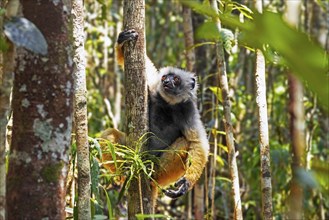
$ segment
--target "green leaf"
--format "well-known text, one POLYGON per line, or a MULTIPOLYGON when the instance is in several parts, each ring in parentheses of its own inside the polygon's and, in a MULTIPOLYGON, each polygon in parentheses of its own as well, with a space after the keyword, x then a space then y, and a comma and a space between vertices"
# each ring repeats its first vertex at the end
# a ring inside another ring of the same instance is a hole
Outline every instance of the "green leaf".
POLYGON ((265 14, 256 14, 255 19, 255 29, 248 35, 258 38, 261 44, 268 44, 278 52, 285 60, 286 65, 291 68, 292 72, 305 82, 313 92, 317 93, 324 106, 328 110, 329 91, 328 74, 329 69, 328 60, 328 56, 324 50, 318 45, 310 41, 309 37, 304 33, 298 31, 285 23, 279 14, 268 12, 263 13, 265 14))
POLYGON ((136 218, 139 220, 150 219, 160 219, 160 218, 164 219, 168 219, 170 217, 162 214, 136 214, 136 218))
POLYGON ((99 198, 99 192, 98 188, 99 180, 98 175, 99 177, 99 164, 96 158, 92 156, 91 159, 91 190, 93 194, 94 194, 96 198, 99 198))
MULTIPOLYGON (((282 19, 281 15, 271 12, 264 12, 263 14, 255 13, 253 21, 247 20, 242 23, 237 16, 225 15, 221 14, 217 15, 223 24, 233 28, 239 28, 241 35, 239 39, 240 44, 253 48, 264 50, 264 45, 268 45, 276 51, 283 58, 285 66, 289 67, 292 73, 301 79, 311 90, 317 94, 321 103, 328 112, 329 108, 329 86, 328 79, 329 66, 328 55, 325 50, 315 43, 310 40, 307 34, 301 32, 290 26, 282 19)), ((205 15, 214 17, 213 12, 205 12, 205 6, 195 1, 182 1, 182 3, 190 7, 197 12, 205 15)), ((211 37, 215 35, 217 29, 215 25, 208 22, 200 29, 209 33, 204 33, 204 36, 211 37)), ((198 36, 202 36, 200 33, 198 36)))
POLYGON ((217 164, 218 162, 222 168, 223 167, 225 163, 223 159, 222 160, 222 156, 221 158, 218 154, 216 157, 217 164))
POLYGON ((113 216, 113 212, 112 203, 109 196, 107 191, 105 187, 104 189, 103 185, 102 188, 105 194, 106 198, 106 202, 108 210, 108 213, 109 219, 114 219, 113 216))
POLYGON ((213 92, 217 99, 221 102, 223 101, 222 96, 221 88, 219 87, 211 86, 213 87, 209 87, 209 89, 213 92))
POLYGON ((0 36, 0 51, 5 52, 8 48, 8 44, 4 38, 0 36))
POLYGON ((200 14, 202 14, 211 17, 217 17, 217 12, 208 4, 202 4, 196 1, 186 0, 181 0, 181 3, 189 7, 196 12, 200 14))
POLYGON ((219 38, 220 34, 216 25, 215 22, 209 21, 202 24, 202 25, 197 28, 196 33, 196 39, 203 39, 215 41, 219 40, 219 38))
POLYGON ((218 144, 218 146, 224 150, 226 152, 228 152, 228 147, 222 144, 218 144))
POLYGON ((96 149, 98 154, 101 160, 102 156, 102 152, 101 147, 97 139, 96 139, 89 137, 88 136, 88 141, 91 142, 92 142, 91 148, 95 148, 96 149))

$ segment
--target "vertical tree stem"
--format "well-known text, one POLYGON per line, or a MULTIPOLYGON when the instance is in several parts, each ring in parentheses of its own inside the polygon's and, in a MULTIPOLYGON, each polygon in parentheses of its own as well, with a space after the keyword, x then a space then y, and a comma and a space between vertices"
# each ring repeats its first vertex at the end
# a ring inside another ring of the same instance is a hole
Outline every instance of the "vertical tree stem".
MULTIPOLYGON (((240 193, 239 179, 236 158, 234 142, 232 121, 231 120, 231 105, 229 95, 228 80, 227 78, 225 62, 223 45, 221 41, 218 41, 216 45, 216 51, 217 63, 220 86, 222 90, 222 95, 224 111, 226 137, 226 141, 228 149, 228 156, 230 172, 231 176, 233 197, 234 203, 234 219, 239 219, 237 220, 243 219, 242 212, 240 193)), ((218 12, 217 0, 211 0, 211 5, 214 10, 218 12)), ((219 19, 216 19, 217 26, 219 33, 221 30, 221 24, 219 19)))
POLYGON ((74 66, 75 102, 75 128, 77 148, 77 157, 78 179, 78 218, 82 220, 87 220, 91 218, 90 201, 90 183, 91 179, 90 174, 89 148, 88 137, 87 106, 86 76, 85 71, 86 64, 84 46, 84 13, 83 0, 73 0, 73 27, 74 49, 74 66))
MULTIPOLYGON (((265 59, 263 54, 258 48, 256 51, 256 69, 255 74, 256 96, 256 100, 258 115, 259 142, 260 146, 261 173, 262 205, 262 212, 264 220, 269 220, 273 219, 272 200, 272 189, 271 178, 270 155, 270 151, 268 129, 267 102, 266 97, 266 88, 265 65, 265 59)), ((255 4, 257 10, 262 14, 262 1, 256 1, 255 4)))
MULTIPOLYGON (((125 72, 125 95, 126 117, 125 127, 127 135, 127 146, 134 147, 139 139, 148 132, 148 93, 145 70, 145 57, 146 53, 145 44, 145 4, 144 0, 124 0, 124 30, 135 29, 139 35, 137 42, 130 42, 124 46, 124 56, 125 64, 124 68, 125 72)), ((154 212, 152 196, 150 184, 146 177, 143 174, 139 183, 138 178, 133 178, 133 179, 128 190, 128 219, 135 219, 135 215, 139 213, 149 214, 154 212), (142 200, 139 199, 140 195, 142 195, 142 200), (142 188, 142 192, 138 190, 142 188), (143 185, 139 186, 140 182, 143 185)), ((146 146, 143 146, 143 151, 146 146)))
POLYGON ((270 151, 268 131, 267 105, 266 98, 266 92, 265 69, 265 59, 261 51, 257 48, 256 59, 256 69, 255 73, 256 89, 256 101, 258 113, 259 140, 260 146, 261 172, 261 178, 262 200, 262 211, 264 219, 273 219, 272 206, 272 189, 271 180, 270 157, 270 151))

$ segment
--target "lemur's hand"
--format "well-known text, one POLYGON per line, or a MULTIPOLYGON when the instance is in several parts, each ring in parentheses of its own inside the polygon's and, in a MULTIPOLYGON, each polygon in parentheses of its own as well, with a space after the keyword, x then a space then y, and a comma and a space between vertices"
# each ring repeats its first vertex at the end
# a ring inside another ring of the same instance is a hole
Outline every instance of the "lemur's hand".
POLYGON ((166 190, 163 190, 164 194, 169 197, 173 198, 177 198, 183 195, 188 191, 191 184, 190 183, 185 177, 181 177, 174 185, 175 187, 179 189, 175 190, 170 189, 166 190))
POLYGON ((129 29, 131 30, 126 30, 121 32, 118 37, 117 42, 118 44, 122 46, 125 42, 130 41, 136 41, 138 38, 138 33, 133 29, 129 29))

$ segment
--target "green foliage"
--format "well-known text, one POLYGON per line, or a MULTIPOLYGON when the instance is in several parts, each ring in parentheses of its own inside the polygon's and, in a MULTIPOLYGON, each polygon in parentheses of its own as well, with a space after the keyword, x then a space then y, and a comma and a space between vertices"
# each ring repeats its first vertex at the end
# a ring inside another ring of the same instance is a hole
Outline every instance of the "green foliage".
MULTIPOLYGON (((253 72, 255 60, 254 49, 260 47, 267 59, 267 95, 273 195, 273 207, 275 219, 283 219, 286 208, 286 201, 290 192, 289 185, 292 173, 290 165, 291 161, 288 106, 287 77, 287 67, 303 79, 306 86, 304 101, 307 123, 307 131, 313 130, 312 140, 310 141, 311 171, 301 172, 301 176, 306 180, 305 187, 305 216, 311 219, 319 219, 318 211, 320 206, 327 212, 329 205, 328 199, 324 197, 328 192, 327 164, 329 151, 327 145, 328 136, 325 122, 328 116, 316 104, 316 97, 324 103, 328 97, 327 72, 327 54, 304 34, 286 24, 279 13, 266 12, 261 15, 253 12, 245 5, 229 0, 220 1, 219 16, 210 6, 208 1, 197 1, 187 0, 182 2, 199 14, 193 13, 193 24, 200 26, 196 33, 199 40, 191 49, 196 49, 197 58, 196 63, 200 86, 200 104, 204 121, 208 131, 218 135, 220 140, 224 140, 225 133, 221 132, 224 126, 221 122, 217 131, 213 128, 214 122, 213 116, 216 109, 222 117, 222 105, 213 104, 216 98, 221 102, 221 91, 216 97, 218 86, 215 81, 215 41, 220 40, 224 42, 226 52, 231 52, 226 59, 232 105, 232 114, 242 194, 242 202, 245 219, 261 219, 260 163, 258 141, 257 118, 254 96, 253 72), (222 21, 223 32, 219 34, 213 20, 218 18, 222 21), (244 23, 239 19, 244 15, 244 23), (231 48, 237 39, 238 44, 231 48)), ((122 24, 122 18, 116 3, 122 1, 93 1, 87 0, 85 5, 86 11, 86 26, 87 37, 85 45, 87 52, 88 114, 89 135, 97 137, 101 131, 112 126, 112 118, 110 118, 104 103, 105 97, 112 105, 115 101, 117 76, 123 80, 122 71, 115 70, 114 61, 114 47, 117 35, 116 28, 122 24)), ((112 218, 125 214, 125 194, 129 184, 129 178, 140 172, 152 173, 152 165, 147 162, 147 153, 142 155, 131 149, 116 145, 112 146, 108 143, 107 149, 101 153, 97 139, 90 139, 91 163, 96 168, 104 153, 110 153, 113 157, 113 163, 117 168, 114 174, 108 172, 100 165, 98 174, 92 167, 93 193, 99 191, 99 197, 92 195, 94 219, 104 219, 106 214, 112 218), (124 185, 118 186, 117 180, 120 175, 127 177, 124 185), (95 191, 96 181, 98 176, 98 189, 95 191)), ((164 0, 160 1, 146 0, 146 43, 148 54, 157 67, 169 65, 185 68, 184 45, 181 8, 177 2, 164 0)), ((227 149, 225 141, 218 141, 218 150, 221 154, 215 158, 217 162, 215 200, 217 216, 228 220, 233 209, 230 196, 231 184, 226 155, 227 149)), ((180 213, 184 208, 180 199, 175 204, 167 208, 180 213)), ((279 1, 272 1, 268 7, 280 12, 282 5, 279 1)), ((75 155, 74 145, 71 154, 75 155)), ((72 161, 74 167, 75 162, 74 155, 72 161)), ((148 218, 140 214, 139 218, 148 218)), ((163 219, 167 216, 156 216, 163 219)), ((159 209, 164 208, 159 203, 159 209)), ((124 104, 120 105, 124 111, 124 104)))
POLYGON ((219 87, 212 86, 208 88, 211 90, 218 100, 218 101, 223 102, 221 88, 219 87))
POLYGON ((153 157, 146 151, 141 151, 142 146, 146 143, 147 139, 146 138, 147 134, 145 134, 136 141, 134 148, 122 145, 117 144, 113 144, 106 140, 101 139, 107 143, 107 147, 103 150, 103 154, 111 154, 113 161, 108 161, 104 163, 114 163, 116 170, 115 176, 125 176, 126 178, 125 187, 123 187, 123 191, 124 190, 128 189, 133 178, 138 178, 141 173, 144 173, 148 178, 152 179, 151 175, 154 171, 154 162, 149 158, 153 157))
MULTIPOLYGON (((222 23, 233 28, 238 28, 241 32, 239 39, 240 44, 253 48, 264 50, 263 45, 268 45, 282 57, 284 64, 292 70, 292 72, 305 81, 306 85, 319 96, 322 104, 328 112, 329 104, 326 100, 329 100, 329 84, 323 82, 328 82, 328 72, 329 66, 327 53, 319 46, 311 41, 307 35, 291 27, 283 20, 279 14, 270 12, 264 12, 263 14, 255 13, 251 21, 240 22, 238 17, 235 17, 231 15, 221 14, 217 15, 209 5, 201 4, 194 1, 183 1, 183 3, 188 5, 194 10, 202 14, 215 18, 219 17, 222 23)), ((215 35, 216 31, 216 25, 212 22, 208 22, 201 26, 202 33, 210 33, 211 36, 215 35)), ((207 38, 208 34, 203 37, 207 38)))
POLYGON ((106 197, 106 201, 108 212, 109 219, 113 219, 113 212, 112 203, 108 194, 107 190, 101 185, 100 186, 103 190, 106 197))
POLYGON ((0 51, 4 52, 7 51, 9 46, 8 45, 5 39, 1 36, 0 37, 0 51))
POLYGON ((136 216, 137 220, 152 219, 170 219, 170 217, 162 214, 137 214, 136 216))

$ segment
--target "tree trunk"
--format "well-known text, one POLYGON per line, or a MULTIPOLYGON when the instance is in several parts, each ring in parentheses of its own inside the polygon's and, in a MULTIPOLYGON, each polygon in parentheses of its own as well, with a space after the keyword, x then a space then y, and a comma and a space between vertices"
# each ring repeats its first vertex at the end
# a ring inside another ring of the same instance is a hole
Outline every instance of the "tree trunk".
MULTIPOLYGON (((124 0, 124 30, 135 29, 139 35, 136 45, 134 42, 129 42, 129 45, 125 43, 124 52, 124 56, 125 64, 124 68, 125 72, 125 95, 126 117, 125 127, 127 135, 127 145, 131 147, 135 146, 138 139, 148 132, 148 105, 147 86, 145 70, 145 57, 146 53, 145 48, 145 22, 145 5, 144 0, 138 0, 134 1, 128 0, 124 0)), ((149 181, 142 175, 138 178, 134 178, 128 190, 128 219, 136 219, 135 214, 148 214, 153 213, 152 207, 151 190, 149 181)))
POLYGON ((86 66, 84 46, 84 13, 83 0, 73 0, 73 28, 74 50, 74 79, 75 97, 74 101, 75 111, 75 127, 77 150, 78 185, 78 220, 91 219, 90 198, 91 193, 90 184, 91 179, 90 174, 89 147, 88 140, 87 104, 87 99, 85 66, 86 66))
MULTIPOLYGON (((303 87, 300 81, 293 74, 289 74, 288 78, 289 92, 289 106, 290 122, 291 140, 292 162, 291 166, 292 170, 292 178, 290 188, 290 194, 288 198, 288 210, 287 214, 289 219, 303 219, 304 215, 303 204, 303 189, 300 182, 301 178, 298 178, 298 173, 304 168, 305 162, 304 158, 305 154, 305 124, 303 100, 303 87)), ((286 8, 285 17, 286 21, 292 25, 297 27, 299 23, 300 2, 291 2, 287 1, 286 4, 286 8)))
POLYGON ((0 219, 5 219, 6 196, 6 156, 5 158, 6 152, 6 130, 11 108, 10 107, 10 97, 12 86, 13 74, 14 70, 15 50, 13 45, 8 42, 9 48, 5 53, 1 54, 3 67, 1 75, 0 86, 0 92, 1 90, 0 99, 0 219))
POLYGON ((71 42, 70 15, 71 5, 67 3, 48 1, 43 1, 41 5, 38 1, 21 1, 24 16, 35 24, 42 32, 48 43, 48 56, 37 55, 22 48, 17 51, 17 64, 15 68, 15 76, 13 92, 13 130, 11 151, 9 157, 9 168, 7 182, 7 205, 8 219, 48 219, 65 219, 65 182, 67 174, 68 154, 71 139, 72 123, 73 89, 71 42))
POLYGON ((303 96, 303 87, 301 83, 294 75, 290 74, 289 77, 289 98, 290 130, 292 143, 291 144, 292 158, 292 162, 291 166, 292 170, 292 178, 290 188, 290 194, 288 200, 288 219, 303 219, 303 189, 301 184, 301 179, 298 174, 304 167, 305 163, 304 159, 306 142, 305 144, 305 121, 304 117, 303 96))
MULTIPOLYGON (((216 44, 216 54, 218 71, 220 87, 222 91, 222 95, 224 112, 224 120, 226 136, 226 141, 228 149, 228 158, 232 184, 232 189, 234 204, 234 219, 238 220, 243 219, 242 213, 240 193, 239 179, 236 158, 234 142, 232 121, 231 120, 231 105, 229 95, 228 81, 226 72, 226 68, 224 54, 224 50, 222 42, 218 41, 216 44)), ((218 6, 216 0, 211 0, 211 5, 214 10, 218 13, 218 6)), ((219 19, 216 20, 218 32, 222 31, 221 30, 221 24, 219 19)))
POLYGON ((268 132, 267 106, 266 97, 266 92, 265 69, 265 59, 261 51, 257 48, 256 57, 256 69, 255 74, 256 96, 256 102, 258 109, 258 116, 259 138, 260 147, 261 169, 261 178, 262 200, 262 211, 264 219, 273 219, 272 206, 272 189, 271 180, 270 157, 270 150, 268 132))
MULTIPOLYGON (((122 73, 120 70, 118 62, 117 64, 117 59, 115 59, 116 55, 116 50, 114 50, 113 69, 113 71, 115 75, 115 80, 114 87, 115 85, 114 110, 114 121, 113 125, 115 129, 117 125, 117 129, 122 130, 123 124, 122 126, 121 119, 122 98, 122 83, 121 79, 122 77, 122 73)), ((122 29, 122 20, 117 18, 117 14, 113 14, 113 21, 114 21, 116 25, 114 29, 113 40, 115 42, 117 37, 122 29)), ((112 7, 113 7, 113 11, 115 11, 120 15, 122 16, 122 2, 120 1, 114 1, 112 7)))
POLYGON ((186 61, 187 65, 186 66, 188 71, 195 72, 195 52, 192 48, 194 45, 194 32, 193 30, 191 10, 190 8, 184 5, 183 6, 183 27, 185 43, 185 48, 186 52, 185 57, 186 55, 186 61))
MULTIPOLYGON (((258 48, 256 51, 256 66, 255 75, 256 97, 256 101, 258 113, 258 121, 259 137, 260 149, 261 171, 261 181, 262 203, 262 212, 264 220, 273 220, 272 201, 272 188, 271 179, 270 156, 270 151, 268 129, 267 104, 266 95, 266 88, 265 65, 265 60, 264 56, 258 48)), ((262 4, 261 0, 256 2, 256 7, 259 12, 262 13, 262 4)))
MULTIPOLYGON (((8 146, 6 140, 6 135, 8 120, 10 116, 11 109, 10 102, 10 97, 12 88, 13 80, 13 75, 15 63, 15 46, 8 41, 8 47, 6 51, 1 51, 0 63, 2 67, 0 70, 0 219, 6 219, 6 156, 6 146, 8 146)), ((17 15, 18 8, 19 6, 19 2, 12 2, 11 8, 6 10, 6 15, 9 17, 17 15)), ((0 16, 0 32, 3 38, 3 20, 4 16, 0 16)), ((0 1, 0 7, 3 8, 5 7, 5 2, 0 1)))

